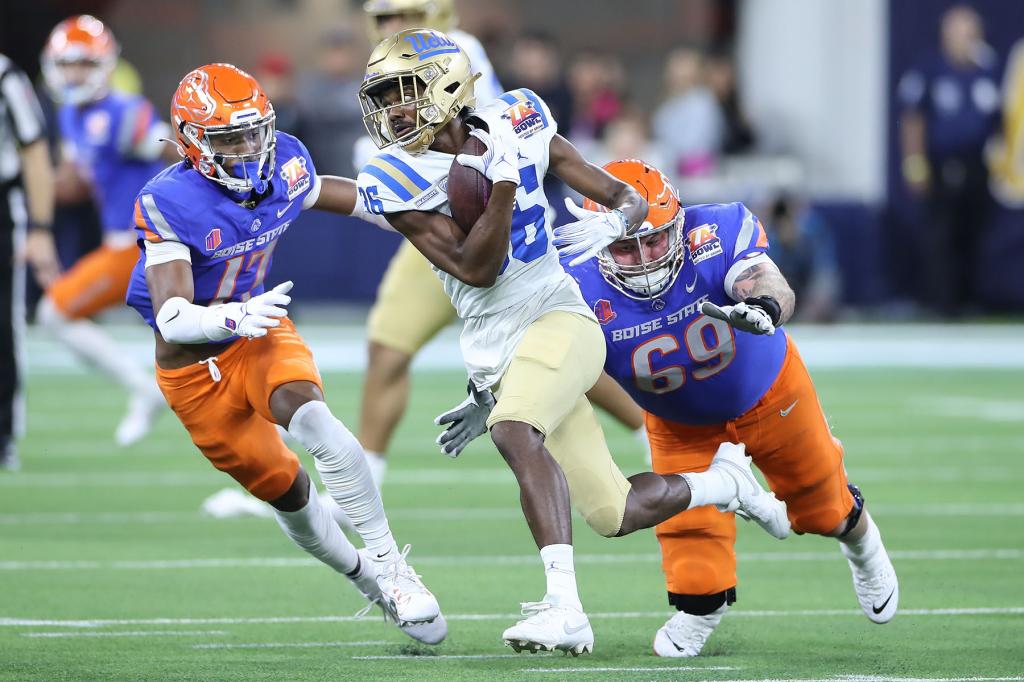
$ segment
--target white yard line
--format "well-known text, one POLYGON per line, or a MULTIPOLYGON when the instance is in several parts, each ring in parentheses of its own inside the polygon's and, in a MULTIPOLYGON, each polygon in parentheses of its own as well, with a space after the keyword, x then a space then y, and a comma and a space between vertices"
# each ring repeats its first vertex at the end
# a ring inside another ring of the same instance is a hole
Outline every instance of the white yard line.
MULTIPOLYGON (((70 627, 91 629, 121 626, 264 625, 268 624, 331 623, 366 622, 364 617, 327 615, 322 616, 215 617, 191 618, 107 619, 43 619, 0 617, 0 627, 70 627)), ((946 608, 942 609, 906 609, 898 611, 901 617, 936 617, 992 615, 1024 615, 1024 606, 1011 607, 946 608)), ((770 610, 754 611, 730 610, 727 618, 744 617, 782 618, 797 617, 863 617, 863 613, 856 609, 819 610, 770 610)), ((664 618, 671 613, 667 609, 662 611, 622 612, 598 612, 587 614, 590 619, 627 619, 664 618)), ((447 621, 501 621, 521 618, 521 614, 513 613, 496 614, 446 614, 447 621)))
POLYGON ((384 640, 376 641, 344 641, 322 642, 282 642, 229 644, 225 643, 199 644, 193 645, 193 649, 214 649, 218 650, 231 649, 265 649, 288 648, 319 648, 352 647, 373 646, 389 644, 391 642, 384 640))
POLYGON ((425 661, 432 660, 454 660, 477 659, 481 660, 514 658, 522 656, 520 654, 481 654, 459 655, 428 655, 377 655, 355 656, 350 657, 354 660, 421 660, 425 661))
MULTIPOLYGON (((0 513, 0 525, 20 526, 24 525, 71 524, 119 525, 128 524, 161 524, 189 522, 205 523, 247 521, 260 518, 253 516, 219 519, 205 515, 198 511, 139 511, 135 512, 42 512, 0 513)), ((875 517, 1011 517, 1024 516, 1024 503, 952 503, 894 504, 876 503, 869 508, 875 517)), ((467 507, 445 508, 399 508, 388 509, 388 517, 393 520, 464 522, 500 522, 523 519, 519 508, 473 508, 467 507)))
POLYGON ((518 671, 529 673, 584 673, 607 672, 650 672, 673 671, 730 671, 743 669, 738 667, 728 666, 693 666, 667 665, 659 667, 579 667, 553 668, 528 668, 518 671))
POLYGON ((166 636, 220 636, 227 635, 227 631, 217 630, 195 631, 176 631, 142 630, 140 631, 89 631, 55 632, 34 632, 22 633, 22 636, 32 638, 69 638, 92 637, 143 637, 166 636))
MULTIPOLYGON (((320 562, 309 557, 296 556, 292 557, 214 558, 123 561, 63 560, 45 561, 0 561, 0 571, 77 570, 167 570, 235 568, 288 568, 321 566, 320 562)), ((891 558, 898 560, 942 561, 951 560, 1000 560, 1015 561, 1024 559, 1024 549, 1012 548, 988 548, 971 550, 936 549, 926 550, 897 550, 890 553, 891 558)), ((483 555, 479 556, 420 556, 415 559, 416 565, 429 566, 531 565, 536 563, 536 555, 483 555)), ((838 551, 820 552, 759 552, 739 553, 740 563, 763 562, 824 561, 839 561, 843 558, 838 551)), ((639 554, 582 554, 575 557, 576 564, 618 564, 657 563, 661 561, 659 553, 639 554)))

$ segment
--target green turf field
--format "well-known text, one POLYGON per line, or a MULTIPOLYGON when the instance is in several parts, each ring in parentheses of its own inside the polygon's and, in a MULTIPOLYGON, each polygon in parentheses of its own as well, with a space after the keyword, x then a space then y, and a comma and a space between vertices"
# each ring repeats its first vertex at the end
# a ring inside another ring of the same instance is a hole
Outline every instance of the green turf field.
MULTIPOLYGON (((30 432, 22 447, 24 470, 0 476, 0 680, 100 679, 207 679, 686 680, 828 679, 842 677, 1024 679, 1024 437, 1024 371, 853 370, 815 372, 835 433, 845 441, 851 480, 861 484, 901 578, 901 612, 889 626, 873 626, 858 610, 847 567, 833 541, 796 536, 780 544, 746 523, 741 527, 739 601, 697 660, 664 660, 651 655, 652 634, 669 615, 654 537, 648 530, 624 539, 602 540, 577 519, 577 579, 597 637, 594 655, 577 659, 548 655, 515 655, 501 645, 500 632, 514 621, 519 601, 540 599, 544 586, 540 563, 518 508, 517 489, 490 444, 478 443, 455 462, 436 452, 431 417, 460 398, 464 379, 457 372, 417 374, 411 409, 397 437, 384 497, 398 541, 413 543, 411 560, 437 595, 449 619, 450 638, 437 649, 416 648, 379 618, 352 619, 362 601, 344 579, 307 559, 268 519, 210 520, 198 515, 200 501, 231 481, 208 465, 170 414, 141 448, 118 452, 110 441, 123 404, 120 393, 95 377, 33 376, 29 385, 30 432)), ((359 375, 325 376, 331 404, 347 423, 355 423, 359 375)), ((619 427, 608 427, 609 438, 627 474, 643 468, 640 450, 619 427)))

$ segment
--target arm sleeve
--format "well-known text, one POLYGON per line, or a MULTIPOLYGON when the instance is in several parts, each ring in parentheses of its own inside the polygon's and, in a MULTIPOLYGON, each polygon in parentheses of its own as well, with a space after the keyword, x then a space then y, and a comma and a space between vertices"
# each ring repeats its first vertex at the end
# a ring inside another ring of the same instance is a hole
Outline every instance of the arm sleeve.
POLYGON ((11 67, 0 75, 0 97, 7 102, 7 110, 18 145, 23 147, 31 144, 42 138, 45 132, 45 124, 42 111, 30 82, 24 73, 11 67))
POLYGON ((189 248, 180 242, 172 241, 167 241, 155 242, 145 241, 145 267, 148 268, 152 266, 162 264, 176 260, 183 260, 191 264, 191 253, 189 248))

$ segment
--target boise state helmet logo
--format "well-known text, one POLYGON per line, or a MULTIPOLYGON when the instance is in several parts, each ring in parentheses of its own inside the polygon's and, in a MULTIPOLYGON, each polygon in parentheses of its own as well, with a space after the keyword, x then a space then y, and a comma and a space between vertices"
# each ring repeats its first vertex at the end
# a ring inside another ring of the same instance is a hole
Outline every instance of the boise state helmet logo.
POLYGON ((596 316, 601 325, 605 325, 609 323, 617 317, 617 313, 612 309, 611 302, 606 299, 599 299, 594 305, 593 309, 596 316))

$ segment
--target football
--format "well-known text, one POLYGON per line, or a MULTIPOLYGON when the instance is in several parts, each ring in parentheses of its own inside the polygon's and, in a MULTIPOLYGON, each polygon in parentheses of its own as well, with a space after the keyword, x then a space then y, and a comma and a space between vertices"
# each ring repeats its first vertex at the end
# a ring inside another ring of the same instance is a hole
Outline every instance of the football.
MULTIPOLYGON (((474 169, 464 166, 453 160, 449 172, 447 189, 449 206, 453 220, 467 235, 477 220, 485 210, 491 192, 492 184, 488 179, 474 169)), ((486 152, 486 145, 476 137, 470 136, 461 148, 460 153, 469 155, 480 156, 486 152)))

